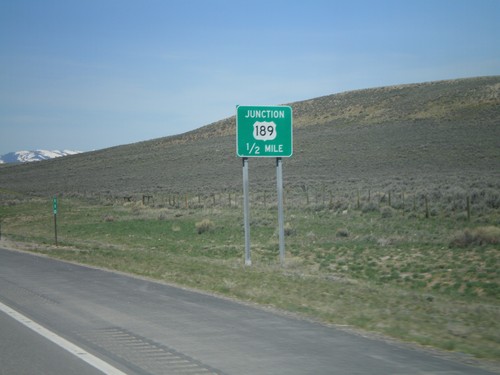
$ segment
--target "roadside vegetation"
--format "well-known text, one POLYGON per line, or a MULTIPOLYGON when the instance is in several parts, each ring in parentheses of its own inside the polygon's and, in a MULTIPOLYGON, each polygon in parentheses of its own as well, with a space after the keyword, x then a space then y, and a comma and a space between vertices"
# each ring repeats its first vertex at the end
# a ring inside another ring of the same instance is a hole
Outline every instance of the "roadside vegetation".
POLYGON ((496 359, 500 357, 500 224, 500 191, 497 187, 477 190, 471 195, 453 193, 431 198, 407 192, 403 202, 403 194, 370 191, 345 193, 336 196, 322 189, 314 192, 309 189, 288 190, 286 197, 286 255, 284 268, 279 265, 276 204, 271 192, 256 192, 252 195, 251 214, 252 267, 244 267, 244 238, 240 196, 226 192, 218 194, 156 196, 146 204, 138 196, 129 200, 97 197, 59 197, 58 246, 54 246, 54 227, 50 197, 46 199, 3 193, 0 211, 3 245, 21 248, 63 259, 126 272, 198 289, 249 302, 270 306, 328 323, 350 326, 427 346, 467 353, 479 358, 496 359))

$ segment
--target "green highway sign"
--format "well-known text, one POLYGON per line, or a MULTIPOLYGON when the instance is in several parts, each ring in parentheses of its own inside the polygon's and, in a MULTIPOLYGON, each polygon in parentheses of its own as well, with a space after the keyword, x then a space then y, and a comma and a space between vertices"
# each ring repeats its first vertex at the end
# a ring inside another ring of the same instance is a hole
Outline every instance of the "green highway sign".
POLYGON ((288 106, 237 106, 236 124, 237 154, 238 157, 289 157, 293 155, 292 113, 292 108, 288 106))
POLYGON ((58 207, 57 198, 55 195, 53 198, 53 212, 55 216, 57 213, 58 207))

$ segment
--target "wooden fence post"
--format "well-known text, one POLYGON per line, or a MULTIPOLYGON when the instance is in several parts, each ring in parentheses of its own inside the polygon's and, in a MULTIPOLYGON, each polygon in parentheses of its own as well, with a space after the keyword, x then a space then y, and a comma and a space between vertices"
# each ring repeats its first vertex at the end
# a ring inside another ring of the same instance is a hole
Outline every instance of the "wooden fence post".
POLYGON ((467 215, 467 220, 470 221, 471 217, 471 211, 470 202, 470 198, 468 195, 466 199, 467 215))

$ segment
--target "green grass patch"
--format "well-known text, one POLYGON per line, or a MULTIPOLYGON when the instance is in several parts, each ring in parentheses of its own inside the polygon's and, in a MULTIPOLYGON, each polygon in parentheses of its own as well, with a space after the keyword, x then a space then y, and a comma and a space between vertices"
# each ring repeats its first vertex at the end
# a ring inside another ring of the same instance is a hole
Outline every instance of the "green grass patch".
POLYGON ((412 217, 396 212, 383 215, 378 210, 351 210, 340 214, 327 206, 308 210, 287 208, 286 218, 290 232, 286 239, 285 267, 280 267, 276 209, 261 207, 253 210, 251 218, 252 267, 244 267, 244 236, 241 211, 232 207, 188 208, 149 207, 133 203, 99 204, 95 201, 68 198, 60 200, 58 219, 59 247, 53 246, 53 219, 50 200, 25 198, 13 205, 0 205, 3 241, 20 241, 14 246, 20 246, 55 257, 145 276, 286 310, 330 323, 345 324, 405 340, 446 350, 462 351, 482 358, 497 359, 500 355, 500 324, 497 319, 500 314, 500 252, 495 241, 468 241, 466 246, 453 242, 458 233, 473 233, 490 238, 497 232, 498 214, 494 212, 477 224, 440 215, 426 219, 412 217))

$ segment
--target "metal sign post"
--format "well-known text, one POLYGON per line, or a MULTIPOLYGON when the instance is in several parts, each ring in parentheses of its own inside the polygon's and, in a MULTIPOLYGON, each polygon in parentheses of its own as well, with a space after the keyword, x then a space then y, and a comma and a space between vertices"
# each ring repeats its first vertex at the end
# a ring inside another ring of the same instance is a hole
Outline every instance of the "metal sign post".
POLYGON ((276 158, 277 187, 278 209, 279 236, 279 239, 280 264, 284 266, 285 251, 284 228, 284 223, 283 200, 283 190, 282 167, 282 158, 276 158))
POLYGON ((250 237, 249 204, 249 189, 248 166, 248 158, 243 158, 243 185, 244 205, 243 203, 244 209, 244 219, 245 241, 245 265, 249 266, 251 265, 250 242, 250 237))
POLYGON ((243 159, 243 184, 244 206, 245 250, 245 265, 251 265, 250 252, 249 196, 248 167, 248 157, 276 157, 278 208, 280 264, 284 265, 285 252, 284 229, 283 196, 282 157, 290 157, 293 153, 292 110, 290 106, 237 106, 236 123, 236 154, 243 159))

